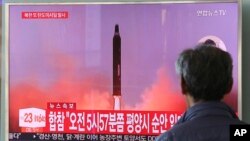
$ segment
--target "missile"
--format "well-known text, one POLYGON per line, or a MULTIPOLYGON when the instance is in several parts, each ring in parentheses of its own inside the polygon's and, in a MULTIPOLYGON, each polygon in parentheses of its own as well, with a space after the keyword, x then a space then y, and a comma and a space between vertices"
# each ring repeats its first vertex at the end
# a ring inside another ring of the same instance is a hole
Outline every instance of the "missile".
POLYGON ((115 30, 113 38, 113 88, 114 106, 114 110, 120 110, 121 108, 121 39, 119 31, 119 26, 117 23, 115 26, 115 30))
POLYGON ((113 96, 121 96, 121 38, 119 32, 119 26, 117 25, 115 25, 115 32, 113 38, 113 96))

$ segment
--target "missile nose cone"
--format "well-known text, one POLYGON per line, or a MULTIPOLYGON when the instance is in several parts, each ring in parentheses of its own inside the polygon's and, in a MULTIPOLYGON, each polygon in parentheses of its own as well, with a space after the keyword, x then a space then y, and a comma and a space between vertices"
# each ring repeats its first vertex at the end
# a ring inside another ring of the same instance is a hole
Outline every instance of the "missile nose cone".
POLYGON ((118 33, 119 33, 119 25, 117 23, 115 26, 115 32, 118 33))

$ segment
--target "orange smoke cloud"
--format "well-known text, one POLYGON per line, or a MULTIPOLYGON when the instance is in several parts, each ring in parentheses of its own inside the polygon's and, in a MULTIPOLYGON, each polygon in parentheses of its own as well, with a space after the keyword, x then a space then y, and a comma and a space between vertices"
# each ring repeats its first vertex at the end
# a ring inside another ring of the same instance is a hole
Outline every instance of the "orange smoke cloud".
MULTIPOLYGON (((77 66, 75 59, 63 53, 58 52, 50 58, 51 67, 57 71, 59 76, 53 83, 46 87, 39 85, 39 78, 35 75, 31 73, 31 77, 26 78, 23 82, 16 85, 10 85, 10 119, 10 132, 20 132, 18 123, 19 117, 18 118, 19 109, 28 108, 32 107, 46 109, 47 102, 76 102, 77 109, 84 110, 113 110, 113 98, 111 93, 109 89, 101 87, 100 88, 101 84, 108 84, 110 80, 103 75, 96 73, 94 73, 81 79, 77 78, 76 72, 77 66), (60 62, 60 59, 65 60, 60 62)), ((128 105, 123 108, 126 110, 142 110, 173 111, 184 111, 185 107, 184 97, 178 91, 174 90, 172 86, 177 84, 172 84, 170 80, 167 75, 167 72, 165 68, 160 68, 157 74, 157 81, 149 88, 148 88, 142 93, 141 102, 138 102, 134 108, 128 105)))
POLYGON ((178 90, 175 90, 173 86, 177 84, 172 84, 168 76, 167 69, 164 67, 163 67, 159 69, 157 73, 157 79, 155 83, 149 88, 147 88, 141 96, 142 100, 142 102, 135 105, 137 106, 133 107, 132 108, 132 109, 141 110, 163 111, 177 111, 181 112, 185 110, 186 106, 184 99, 184 98, 178 90))
POLYGON ((63 80, 65 81, 59 81, 55 84, 47 89, 46 90, 39 88, 39 85, 34 84, 22 84, 12 87, 11 86, 10 95, 10 132, 19 132, 18 125, 18 115, 19 109, 26 108, 34 107, 39 108, 46 109, 46 102, 73 102, 77 103, 77 109, 86 110, 96 109, 101 110, 112 110, 112 96, 109 92, 101 91, 91 90, 92 84, 80 83, 71 83, 71 81, 63 80))
POLYGON ((20 132, 18 123, 19 117, 19 109, 28 108, 32 107, 46 109, 47 102, 73 102, 77 103, 77 109, 86 110, 86 109, 90 110, 94 109, 99 110, 110 110, 113 108, 112 104, 113 100, 112 96, 109 91, 105 88, 99 88, 99 84, 104 84, 109 83, 105 76, 99 74, 95 74, 85 77, 81 80, 77 79, 77 75, 75 74, 77 67, 74 58, 62 53, 57 51, 50 59, 51 67, 57 71, 59 75, 55 82, 50 85, 46 87, 42 87, 39 83, 38 77, 31 72, 30 73, 31 77, 28 77, 20 83, 15 85, 14 84, 10 85, 10 99, 9 104, 10 110, 10 132, 20 132), (63 61, 59 61, 62 59, 63 61))
MULTIPOLYGON (((11 96, 10 97, 10 132, 19 132, 18 123, 18 113, 19 109, 33 107, 46 109, 46 102, 77 102, 77 109, 86 110, 111 110, 113 107, 113 98, 109 91, 101 90, 93 90, 96 86, 101 77, 102 76, 90 76, 83 81, 74 81, 68 76, 66 80, 63 76, 56 82, 52 85, 46 89, 40 87, 36 80, 30 80, 31 84, 24 83, 11 87, 10 92, 11 96)), ((140 103, 137 103, 135 107, 125 106, 125 110, 134 110, 171 111, 184 111, 186 106, 185 107, 184 97, 171 86, 175 85, 171 83, 169 78, 167 77, 167 73, 165 68, 160 68, 157 74, 157 81, 151 87, 146 89, 142 95, 142 99, 140 103)))

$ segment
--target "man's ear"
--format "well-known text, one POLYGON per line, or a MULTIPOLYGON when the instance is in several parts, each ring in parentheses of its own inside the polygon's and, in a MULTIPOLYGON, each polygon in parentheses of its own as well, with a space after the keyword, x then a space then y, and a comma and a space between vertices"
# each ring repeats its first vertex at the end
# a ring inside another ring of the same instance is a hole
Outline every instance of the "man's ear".
POLYGON ((181 77, 181 82, 182 94, 186 95, 188 92, 185 80, 184 79, 182 75, 181 77))

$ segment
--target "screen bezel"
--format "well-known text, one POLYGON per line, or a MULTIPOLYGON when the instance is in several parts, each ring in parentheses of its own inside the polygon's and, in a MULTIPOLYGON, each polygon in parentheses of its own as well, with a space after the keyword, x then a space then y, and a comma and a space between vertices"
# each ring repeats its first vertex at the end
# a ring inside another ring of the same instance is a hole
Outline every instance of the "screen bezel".
POLYGON ((125 2, 119 2, 111 0, 104 2, 100 0, 90 1, 92 0, 73 0, 69 2, 65 0, 39 0, 35 2, 32 0, 28 0, 24 2, 20 2, 20 0, 7 0, 3 3, 2 28, 2 33, 1 66, 1 120, 0 124, 1 130, 0 134, 3 141, 7 141, 9 136, 9 79, 9 7, 15 5, 67 5, 90 4, 163 4, 192 3, 238 3, 238 104, 237 102, 238 110, 238 115, 241 120, 242 118, 242 71, 241 73, 242 67, 242 29, 242 4, 240 0, 192 0, 194 1, 186 0, 180 0, 176 1, 170 0, 155 1, 149 0, 138 0, 134 1, 132 0, 128 0, 125 2))

